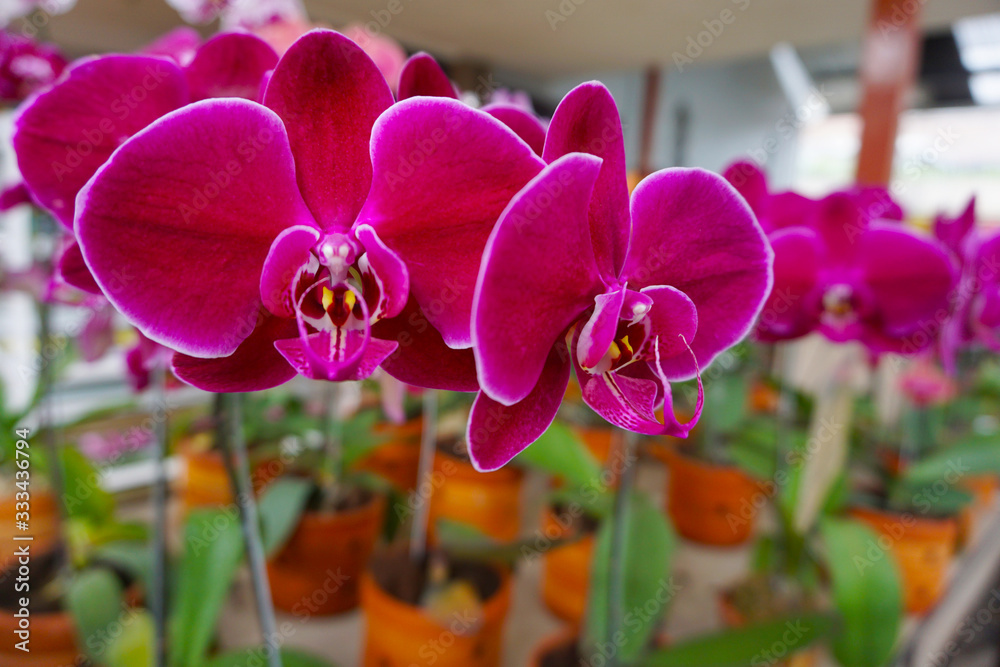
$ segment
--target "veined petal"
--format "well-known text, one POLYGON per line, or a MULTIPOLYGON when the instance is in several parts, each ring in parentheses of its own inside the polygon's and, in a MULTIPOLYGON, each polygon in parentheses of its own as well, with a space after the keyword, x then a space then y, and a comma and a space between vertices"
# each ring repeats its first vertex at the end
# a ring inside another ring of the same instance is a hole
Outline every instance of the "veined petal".
POLYGON ((294 320, 273 316, 262 310, 252 332, 231 355, 219 358, 208 359, 198 358, 180 353, 173 354, 172 368, 175 375, 188 384, 204 390, 218 393, 258 391, 281 385, 294 377, 296 372, 275 349, 273 341, 295 335, 296 330, 294 320))
POLYGON ((76 232, 85 260, 105 295, 127 318, 152 340, 194 357, 230 356, 250 333, 261 304, 260 289, 261 270, 274 238, 287 227, 312 221, 296 187, 292 157, 280 119, 268 109, 246 100, 229 99, 199 102, 164 117, 121 147, 80 194, 76 232))
POLYGON ((701 169, 666 169, 649 176, 638 185, 631 198, 632 234, 629 255, 621 274, 633 289, 661 285, 671 286, 683 292, 697 308, 698 329, 693 341, 688 341, 695 357, 682 355, 663 359, 663 369, 670 381, 694 377, 696 366, 706 367, 720 353, 740 340, 748 333, 772 286, 772 251, 761 229, 743 198, 721 177, 701 169))
POLYGON ((483 392, 479 393, 471 411, 467 435, 470 457, 475 468, 483 473, 499 469, 541 436, 553 421, 564 396, 569 382, 571 367, 568 350, 563 344, 551 349, 543 370, 535 386, 524 400, 509 406, 495 401, 483 392))
POLYGON ((807 228, 795 227, 776 232, 769 238, 774 254, 774 284, 759 318, 757 334, 760 339, 771 341, 798 338, 814 330, 819 324, 819 312, 811 306, 818 300, 811 296, 818 287, 819 272, 823 252, 820 239, 816 233, 807 228))
POLYGON ((370 225, 360 225, 355 228, 355 234, 358 240, 365 248, 365 253, 360 260, 362 273, 369 273, 379 289, 379 302, 372 310, 372 315, 378 319, 394 317, 400 313, 406 305, 409 295, 409 274, 406 266, 396 253, 387 248, 370 225))
POLYGON ((398 343, 397 350, 382 363, 383 370, 404 383, 420 387, 464 392, 477 391, 479 387, 472 349, 450 349, 411 295, 404 309, 398 316, 381 320, 372 327, 373 337, 398 343))
POLYGON ((331 340, 338 332, 322 331, 310 334, 305 338, 294 338, 275 341, 274 346, 292 367, 300 374, 311 379, 327 381, 356 381, 368 378, 396 348, 395 342, 365 337, 366 331, 350 330, 342 330, 338 334, 344 336, 344 359, 328 358, 331 340))
POLYGON ((621 311, 628 288, 622 287, 612 291, 603 293, 594 298, 594 311, 590 318, 582 328, 575 347, 578 362, 585 368, 593 369, 606 355, 617 333, 621 311))
POLYGON ((131 136, 165 114, 181 107, 190 100, 184 73, 172 62, 164 58, 145 56, 111 55, 82 61, 72 67, 57 84, 27 103, 15 121, 13 144, 24 181, 35 200, 70 230, 73 226, 75 200, 78 192, 115 150, 131 136))
POLYGON ((261 272, 260 293, 263 304, 270 312, 276 315, 289 318, 295 318, 294 294, 292 287, 301 270, 308 265, 313 248, 319 240, 320 232, 316 227, 305 225, 297 225, 283 230, 272 243, 261 272))
POLYGON ((605 291, 589 236, 587 213, 591 196, 600 168, 600 159, 590 155, 575 153, 563 157, 547 167, 516 196, 501 216, 486 245, 473 306, 472 333, 480 385, 491 398, 506 405, 517 403, 529 395, 535 386, 553 346, 593 303, 596 296, 605 291))
POLYGON ((590 205, 589 218, 591 235, 601 273, 608 282, 619 276, 628 249, 629 239, 629 199, 623 131, 617 107, 609 91, 599 81, 579 85, 567 94, 557 108, 548 128, 543 154, 544 160, 550 163, 567 154, 577 152, 595 155, 603 160, 601 169, 590 205))
MULTIPOLYGON (((675 361, 681 368, 685 368, 692 362, 689 344, 696 336, 699 325, 697 308, 692 300, 681 291, 671 286, 650 286, 642 289, 641 294, 651 297, 652 303, 645 317, 649 324, 647 339, 659 347, 659 354, 661 365, 669 376, 668 364, 674 356, 683 355, 687 357, 682 365, 675 361)), ((651 351, 649 355, 656 355, 651 351)))
POLYGON ((450 348, 463 348, 471 346, 470 321, 474 289, 485 242, 508 202, 543 166, 537 155, 507 127, 490 116, 452 99, 423 97, 400 101, 379 118, 372 133, 373 178, 371 193, 357 221, 370 225, 384 242, 408 267, 412 295, 450 348))
POLYGON ((278 114, 284 123, 295 158, 298 180, 305 201, 323 230, 346 230, 351 227, 368 194, 372 176, 369 142, 374 121, 393 103, 392 93, 374 62, 357 44, 341 34, 326 30, 315 30, 301 37, 280 60, 272 75, 263 102, 278 114))
POLYGON ((435 59, 427 53, 419 52, 410 57, 404 65, 400 77, 398 89, 398 97, 400 101, 417 96, 430 96, 457 99, 457 95, 453 84, 435 59))
POLYGON ((506 125, 528 144, 537 155, 541 156, 543 151, 546 137, 546 128, 542 121, 529 111, 513 104, 497 103, 484 106, 483 110, 506 125))
POLYGON ((261 81, 267 71, 274 69, 278 61, 278 55, 266 42, 249 33, 232 32, 219 34, 205 42, 197 51, 185 70, 193 100, 223 97, 237 97, 257 101, 261 90, 261 81))

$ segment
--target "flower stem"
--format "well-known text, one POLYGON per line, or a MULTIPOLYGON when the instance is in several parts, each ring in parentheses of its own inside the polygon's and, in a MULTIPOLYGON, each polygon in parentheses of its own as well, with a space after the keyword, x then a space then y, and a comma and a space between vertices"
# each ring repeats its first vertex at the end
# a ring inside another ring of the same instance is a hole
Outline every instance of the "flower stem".
POLYGON ((411 530, 409 554, 412 561, 421 562, 426 552, 426 548, 432 483, 431 479, 437 440, 437 411, 438 395, 436 390, 425 389, 422 396, 423 408, 423 422, 416 492, 418 500, 411 530), (426 493, 427 497, 419 498, 421 493, 426 493))
POLYGON ((278 648, 278 634, 275 614, 265 562, 265 557, 259 527, 257 508, 250 476, 250 471, 242 422, 243 394, 226 394, 228 425, 224 458, 235 498, 239 509, 242 532, 256 600, 257 611, 269 667, 281 667, 282 663, 278 648))
POLYGON ((168 490, 165 463, 167 444, 167 411, 165 390, 166 378, 165 359, 158 355, 153 370, 153 384, 154 392, 153 405, 154 413, 154 441, 155 479, 153 488, 154 532, 152 547, 152 575, 151 610, 154 621, 155 636, 154 653, 156 667, 165 667, 167 663, 167 614, 166 609, 167 587, 166 565, 167 515, 168 490))
POLYGON ((331 508, 335 506, 343 477, 343 429, 338 414, 341 398, 341 386, 339 382, 330 382, 324 389, 324 409, 322 421, 322 425, 324 440, 324 471, 326 478, 323 490, 324 499, 331 508))
MULTIPOLYGON (((631 520, 630 502, 636 474, 636 451, 638 443, 638 434, 626 432, 622 442, 622 468, 615 493, 612 520, 611 550, 609 560, 608 601, 608 635, 606 641, 613 644, 615 638, 622 629, 625 604, 624 594, 625 560, 631 520)), ((618 651, 613 651, 607 662, 608 667, 619 667, 618 651)))

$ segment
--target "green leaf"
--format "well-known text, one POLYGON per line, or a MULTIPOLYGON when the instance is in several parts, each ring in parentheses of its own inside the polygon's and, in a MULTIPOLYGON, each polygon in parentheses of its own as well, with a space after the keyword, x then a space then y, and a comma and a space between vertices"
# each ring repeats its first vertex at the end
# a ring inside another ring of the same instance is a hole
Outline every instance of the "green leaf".
POLYGON ((176 581, 177 591, 171 618, 171 664, 177 667, 198 667, 203 664, 214 634, 219 615, 228 595, 232 581, 243 557, 243 547, 238 516, 234 510, 198 510, 191 513, 185 525, 184 551, 176 581))
POLYGON ((574 432, 563 423, 556 421, 546 430, 538 440, 515 458, 517 464, 544 471, 560 478, 573 487, 581 487, 595 484, 600 479, 601 469, 600 465, 574 432))
MULTIPOLYGON (((256 667, 267 663, 263 647, 254 647, 234 651, 217 656, 205 663, 205 667, 256 667)), ((284 667, 336 667, 331 663, 325 660, 300 651, 288 649, 281 649, 280 653, 284 667)))
POLYGON ((102 488, 99 473, 85 456, 75 448, 67 446, 61 449, 59 455, 62 467, 64 488, 63 500, 68 517, 86 519, 96 524, 103 524, 111 521, 114 515, 115 503, 113 496, 102 488))
POLYGON ((955 485, 966 475, 988 473, 1000 473, 1000 445, 995 437, 971 439, 920 460, 909 467, 905 474, 905 480, 908 485, 932 485, 939 482, 955 485))
POLYGON ((343 423, 340 435, 342 446, 343 467, 347 469, 385 442, 386 438, 375 434, 374 427, 380 416, 378 410, 368 410, 359 413, 354 417, 343 423))
POLYGON ((99 662, 110 640, 115 634, 124 605, 122 582, 109 568, 93 567, 82 571, 76 574, 69 583, 66 595, 66 606, 74 621, 79 639, 79 644, 92 660, 99 662))
POLYGON ((677 540, 672 528, 665 517, 646 496, 635 492, 630 499, 630 509, 627 516, 625 547, 620 568, 624 575, 622 619, 621 626, 622 637, 610 637, 610 624, 609 613, 612 534, 613 521, 604 522, 598 533, 592 564, 585 635, 587 642, 594 646, 610 641, 619 646, 623 662, 628 663, 636 659, 646 648, 659 620, 673 596, 674 592, 670 575, 671 563, 677 540))
POLYGON ((262 538, 265 551, 268 556, 272 556, 282 549, 296 528, 305 509, 308 500, 314 488, 312 482, 303 478, 285 477, 270 484, 260 499, 258 507, 262 526, 262 538))
POLYGON ((857 521, 828 518, 820 523, 821 533, 826 549, 835 605, 843 620, 843 629, 835 638, 832 646, 834 655, 841 664, 853 667, 878 667, 887 663, 892 655, 903 613, 903 600, 901 579, 893 558, 878 546, 878 535, 857 521))
POLYGON ((576 541, 580 537, 561 539, 550 539, 541 535, 508 542, 500 542, 482 532, 476 527, 465 523, 447 519, 438 519, 435 524, 437 540, 450 556, 470 560, 503 564, 513 567, 518 561, 536 558, 547 550, 576 541))
POLYGON ((129 610, 122 620, 122 630, 107 647, 107 651, 101 664, 105 664, 109 667, 153 667, 154 661, 155 632, 153 619, 150 613, 141 609, 129 610))
POLYGON ((145 591, 152 591, 152 556, 150 544, 146 542, 132 541, 117 541, 102 545, 93 552, 92 561, 112 565, 124 571, 136 581, 140 583, 145 591))
POLYGON ((643 667, 743 667, 760 664, 776 664, 785 657, 806 648, 829 633, 833 625, 832 620, 828 615, 811 615, 790 617, 746 627, 733 629, 679 643, 669 648, 652 652, 637 664, 643 667))

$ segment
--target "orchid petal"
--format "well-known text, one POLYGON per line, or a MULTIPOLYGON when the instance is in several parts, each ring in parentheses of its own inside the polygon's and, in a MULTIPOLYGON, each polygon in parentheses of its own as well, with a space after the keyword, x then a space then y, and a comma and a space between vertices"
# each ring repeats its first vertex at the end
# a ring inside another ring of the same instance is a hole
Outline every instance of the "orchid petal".
POLYGON ((499 469, 541 436, 553 421, 566 392, 571 370, 568 351, 563 344, 550 351, 543 370, 535 386, 524 400, 508 407, 495 401, 482 391, 477 397, 470 415, 467 437, 470 457, 475 468, 480 471, 487 472, 499 469))
POLYGON ((600 170, 600 160, 591 155, 575 153, 563 157, 547 167, 515 196, 499 220, 486 245, 475 295, 472 324, 472 334, 479 378, 483 390, 493 399, 508 406, 519 402, 532 392, 545 365, 551 349, 565 332, 593 303, 595 297, 605 291, 589 237, 587 214, 591 195, 600 170))
POLYGON ((260 275, 273 239, 286 227, 311 221, 294 181, 292 155, 279 118, 268 109, 246 100, 229 99, 199 102, 164 117, 121 147, 80 194, 76 233, 86 262, 105 295, 127 318, 153 340, 191 356, 214 357, 231 355, 250 333, 261 304, 260 275), (249 154, 243 149, 257 145, 249 154))
POLYGON ((663 370, 671 381, 695 376, 697 364, 704 368, 719 354, 743 338, 750 329, 772 286, 772 252, 765 236, 742 197, 721 177, 701 169, 668 169, 656 173, 643 180, 634 191, 631 204, 633 226, 630 250, 622 274, 633 289, 666 284, 681 291, 697 306, 698 332, 690 343, 695 358, 682 355, 663 359, 663 370))
POLYGON ((57 270, 58 277, 66 284, 91 294, 102 294, 101 290, 85 263, 78 243, 73 241, 64 250, 58 261, 57 270))
POLYGON ((809 306, 814 300, 811 296, 818 287, 819 268, 823 252, 821 241, 816 233, 807 228, 789 228, 775 233, 769 238, 774 254, 774 284, 760 316, 757 333, 761 339, 771 341, 797 338, 805 335, 817 327, 819 322, 819 312, 809 306))
POLYGON ((458 98, 455 88, 451 81, 435 59, 427 53, 421 52, 410 57, 405 64, 400 75, 398 90, 398 97, 400 101, 417 96, 425 96, 442 97, 454 99, 458 98))
POLYGON ((681 291, 671 286, 650 286, 642 289, 641 294, 652 298, 652 304, 646 316, 651 327, 646 338, 658 344, 661 365, 665 365, 666 360, 680 354, 687 356, 685 363, 691 363, 689 341, 695 339, 699 326, 697 307, 689 297, 681 291))
POLYGON ((589 82, 578 86, 568 93, 557 108, 549 125, 543 153, 544 160, 549 163, 569 153, 578 152, 594 155, 603 160, 600 175, 595 186, 589 213, 591 236, 602 276, 609 282, 618 276, 626 256, 629 242, 629 199, 623 131, 617 107, 609 91, 599 82, 589 82))
POLYGON ((746 160, 740 160, 728 166, 723 173, 723 177, 727 180, 746 201, 763 225, 761 218, 765 216, 768 206, 769 191, 766 176, 756 163, 746 160))
POLYGON ((441 98, 419 97, 397 103, 377 120, 372 135, 372 153, 375 172, 371 193, 357 221, 370 225, 384 242, 408 266, 411 292, 420 306, 450 348, 465 348, 471 345, 470 321, 474 289, 486 240, 507 203, 544 166, 527 145, 499 121, 458 101, 441 98))
POLYGON ((142 48, 139 52, 144 55, 164 56, 173 60, 182 67, 187 65, 193 58, 202 42, 201 36, 196 30, 187 26, 173 29, 142 48))
POLYGON ((370 273, 378 288, 380 302, 372 310, 373 317, 378 319, 394 317, 400 313, 406 305, 409 294, 409 274, 406 266, 397 254, 388 249, 370 225, 359 225, 355 230, 356 237, 365 248, 365 253, 361 258, 359 263, 363 273, 370 273))
POLYGON ((295 338, 275 341, 274 346, 293 368, 300 374, 311 379, 327 381, 358 381, 368 378, 388 356, 394 352, 397 346, 395 342, 365 337, 365 333, 357 330, 343 330, 341 334, 345 336, 345 360, 328 359, 328 353, 332 332, 322 331, 310 334, 305 339, 295 338))
POLYGON ((578 361, 584 368, 593 369, 605 356, 614 340, 618 327, 621 312, 625 299, 627 288, 623 287, 616 290, 597 295, 594 300, 594 312, 590 318, 583 327, 575 347, 578 361))
POLYGON ((76 194, 119 146, 131 136, 165 114, 181 107, 189 101, 187 84, 183 72, 173 63, 160 57, 111 55, 83 61, 71 68, 61 81, 26 105, 16 120, 13 141, 21 173, 35 201, 48 210, 68 229, 73 227, 76 194))
POLYGON ((511 104, 497 103, 484 106, 482 110, 505 124, 530 146, 535 153, 540 156, 543 152, 546 138, 546 127, 536 116, 526 109, 511 104))
POLYGON ((272 243, 262 269, 260 287, 260 294, 264 306, 273 314, 290 318, 295 317, 295 306, 292 287, 300 272, 308 263, 313 249, 320 237, 320 231, 314 227, 306 225, 297 225, 283 230, 272 243))
POLYGON ((295 158, 296 173, 304 199, 323 230, 345 231, 350 228, 368 193, 372 176, 369 143, 373 123, 393 102, 392 94, 382 75, 370 57, 355 43, 343 35, 328 30, 315 30, 301 37, 280 60, 272 75, 264 97, 264 104, 275 111, 284 123, 295 158))
POLYGON ((274 346, 274 341, 295 335, 295 324, 293 320, 272 316, 262 310, 254 330, 236 349, 231 355, 219 358, 204 359, 177 353, 173 354, 172 371, 181 381, 203 390, 221 393, 258 391, 281 385, 295 377, 296 372, 277 351, 274 346))
POLYGON ((953 219, 941 215, 936 218, 934 224, 934 236, 960 258, 964 258, 965 244, 975 226, 976 216, 975 212, 976 198, 972 197, 967 206, 959 216, 953 219))
POLYGON ((185 71, 193 100, 226 97, 237 97, 257 101, 259 97, 262 79, 266 73, 274 68, 278 61, 278 54, 265 42, 251 33, 221 33, 205 42, 197 51, 185 71))

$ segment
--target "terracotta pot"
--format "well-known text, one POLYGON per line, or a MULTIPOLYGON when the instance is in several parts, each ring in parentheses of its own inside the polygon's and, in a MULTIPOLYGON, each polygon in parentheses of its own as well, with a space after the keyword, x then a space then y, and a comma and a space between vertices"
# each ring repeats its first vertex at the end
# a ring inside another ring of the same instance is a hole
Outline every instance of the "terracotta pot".
POLYGON ((565 648, 572 643, 577 641, 577 631, 573 628, 568 628, 545 638, 537 644, 532 653, 528 667, 542 667, 547 656, 554 651, 565 648))
POLYGON ((408 493, 415 489, 418 475, 422 422, 419 418, 408 421, 403 424, 380 423, 375 428, 376 433, 387 438, 386 442, 358 461, 352 466, 355 470, 371 472, 389 481, 399 490, 408 493))
POLYGON ((9 610, 0 610, 0 634, 4 639, 0 643, 0 664, 4 667, 73 667, 82 657, 77 649, 75 628, 71 616, 65 612, 43 613, 32 612, 30 618, 30 652, 27 653, 16 649, 13 645, 19 640, 14 633, 18 628, 19 619, 9 610))
POLYGON ((600 464, 606 464, 610 458, 614 448, 616 432, 614 429, 598 427, 577 427, 576 432, 588 450, 600 464))
POLYGON ((692 541, 715 546, 729 546, 741 544, 749 539, 756 523, 757 509, 754 496, 761 493, 756 482, 737 467, 713 465, 679 453, 676 448, 657 448, 657 456, 666 462, 670 472, 667 501, 667 509, 679 533, 692 541))
POLYGON ((923 613, 930 609, 937 601, 945 590, 949 568, 953 559, 958 531, 958 521, 954 518, 931 518, 897 514, 866 508, 851 509, 851 515, 869 525, 885 539, 880 541, 880 548, 885 543, 899 565, 903 584, 906 610, 911 613, 923 613))
POLYGON ((483 603, 482 622, 477 631, 466 634, 467 628, 463 627, 460 613, 456 614, 454 627, 447 626, 428 616, 419 608, 397 599, 381 588, 370 573, 365 573, 361 583, 361 597, 367 623, 366 644, 363 663, 365 667, 498 667, 500 663, 504 625, 511 598, 511 582, 508 574, 502 573, 499 589, 483 603))
MULTIPOLYGON (((217 450, 199 451, 187 450, 180 453, 183 465, 176 493, 179 497, 185 514, 196 508, 226 506, 234 502, 230 481, 221 453, 217 450)), ((281 471, 280 464, 273 460, 266 460, 258 464, 251 473, 255 493, 259 494, 281 471)))
MULTIPOLYGON (((738 628, 747 625, 747 619, 744 613, 735 606, 727 593, 723 593, 718 596, 718 605, 720 617, 724 625, 731 628, 738 628)), ((786 660, 774 663, 774 667, 814 667, 819 664, 819 649, 812 647, 795 653, 786 660)))
POLYGON ((1000 486, 1000 478, 993 474, 968 475, 960 483, 961 487, 973 495, 973 502, 964 508, 958 518, 958 535, 956 540, 957 548, 960 549, 970 543, 975 536, 976 526, 983 517, 993 506, 997 491, 1000 486))
MULTIPOLYGON (((548 550, 543 557, 542 598, 548 609, 558 617, 574 625, 579 625, 586 611, 587 595, 589 587, 590 569, 595 540, 592 534, 571 543, 548 550)), ((542 530, 546 538, 555 539, 566 537, 568 530, 565 523, 560 521, 551 508, 547 508, 542 519, 542 530)))
POLYGON ((41 553, 49 551, 59 539, 59 513, 57 500, 54 494, 47 490, 42 490, 33 485, 29 487, 29 531, 16 530, 16 520, 18 512, 26 508, 22 505, 18 510, 17 489, 0 499, 0 571, 9 565, 16 550, 21 544, 30 544, 32 553, 41 553), (18 536, 31 536, 35 538, 30 542, 18 542, 13 539, 18 536))
POLYGON ((443 518, 472 525, 487 535, 501 541, 512 541, 518 537, 520 530, 520 493, 524 472, 510 465, 494 472, 484 473, 476 471, 470 463, 439 451, 435 453, 430 511, 430 534, 433 538, 435 521, 443 518))
POLYGON ((299 616, 327 615, 345 612, 359 606, 359 584, 382 528, 386 503, 384 497, 373 495, 365 505, 342 512, 332 513, 309 512, 303 515, 298 526, 283 549, 267 564, 274 604, 279 609, 299 616))
POLYGON ((773 414, 777 412, 780 402, 781 395, 779 391, 772 385, 762 380, 758 379, 752 383, 748 396, 748 406, 750 411, 761 414, 773 414))

